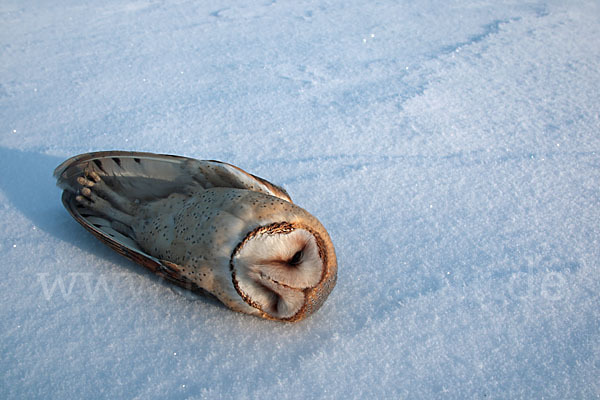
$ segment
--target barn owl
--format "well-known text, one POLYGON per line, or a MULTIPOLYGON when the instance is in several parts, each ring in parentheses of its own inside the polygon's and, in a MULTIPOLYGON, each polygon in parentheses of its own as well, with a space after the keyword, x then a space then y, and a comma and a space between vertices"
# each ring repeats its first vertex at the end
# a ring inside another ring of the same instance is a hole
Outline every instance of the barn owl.
POLYGON ((284 189, 230 164, 217 161, 199 160, 178 156, 136 152, 106 151, 79 155, 66 160, 54 172, 58 186, 63 189, 62 202, 70 214, 86 229, 117 252, 190 291, 207 291, 233 310, 278 321, 298 321, 318 310, 334 287, 337 276, 337 263, 334 247, 326 230, 316 218, 295 204, 284 189))

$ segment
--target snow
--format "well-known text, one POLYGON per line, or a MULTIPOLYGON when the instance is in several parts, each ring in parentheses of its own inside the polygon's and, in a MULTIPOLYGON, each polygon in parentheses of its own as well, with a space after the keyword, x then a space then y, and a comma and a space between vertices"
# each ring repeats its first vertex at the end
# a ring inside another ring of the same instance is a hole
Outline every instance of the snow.
POLYGON ((18 0, 4 0, 0 6, 0 217, 2 269, 0 284, 0 398, 129 398, 152 399, 223 398, 600 398, 600 278, 598 273, 600 220, 600 6, 598 2, 437 0, 360 2, 335 0, 238 2, 230 1, 59 1, 46 3, 18 0), (177 289, 116 254, 85 232, 63 209, 51 173, 62 160, 78 153, 112 149, 148 151, 227 161, 285 187, 297 203, 318 217, 331 233, 338 254, 339 282, 320 312, 297 324, 280 324, 232 312, 213 301, 177 289))

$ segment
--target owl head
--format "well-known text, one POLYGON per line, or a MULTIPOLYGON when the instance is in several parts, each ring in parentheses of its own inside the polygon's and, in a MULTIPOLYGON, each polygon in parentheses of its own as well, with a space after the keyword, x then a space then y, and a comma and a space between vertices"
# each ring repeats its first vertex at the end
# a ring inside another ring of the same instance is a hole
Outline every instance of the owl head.
POLYGON ((265 318, 286 321, 297 321, 306 317, 319 309, 335 285, 337 276, 337 264, 334 248, 324 228, 319 224, 310 226, 300 222, 292 223, 275 223, 259 227, 249 232, 233 251, 230 262, 231 278, 235 289, 244 302, 257 310, 259 315, 265 318))

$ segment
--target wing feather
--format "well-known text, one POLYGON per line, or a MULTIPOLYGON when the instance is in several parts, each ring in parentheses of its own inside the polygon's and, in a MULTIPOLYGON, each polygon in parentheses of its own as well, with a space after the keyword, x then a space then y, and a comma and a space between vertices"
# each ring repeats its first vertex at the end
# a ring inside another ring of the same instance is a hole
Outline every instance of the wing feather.
POLYGON ((183 275, 182 267, 166 260, 162 260, 152 256, 143 251, 137 244, 134 239, 112 228, 110 221, 99 215, 90 214, 91 210, 81 206, 75 199, 75 196, 67 191, 64 191, 62 197, 63 204, 73 218, 98 239, 123 256, 136 263, 141 265, 165 279, 189 290, 204 294, 210 294, 183 275), (82 216, 82 211, 86 212, 86 217, 82 216))
POLYGON ((292 202, 291 198, 284 189, 262 178, 258 177, 230 164, 213 160, 199 160, 179 156, 138 152, 114 151, 103 151, 83 154, 70 158, 57 167, 54 174, 60 187, 70 191, 79 187, 76 183, 77 178, 83 175, 86 168, 98 174, 109 186, 132 199, 145 200, 160 198, 176 192, 189 192, 199 188, 226 187, 251 190, 271 195, 292 202))

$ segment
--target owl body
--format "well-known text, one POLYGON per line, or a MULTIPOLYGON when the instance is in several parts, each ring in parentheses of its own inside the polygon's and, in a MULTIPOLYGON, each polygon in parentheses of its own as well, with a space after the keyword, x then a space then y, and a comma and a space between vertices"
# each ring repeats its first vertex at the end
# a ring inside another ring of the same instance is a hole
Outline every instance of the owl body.
POLYGON ((316 311, 327 297, 335 284, 337 273, 335 252, 327 231, 314 216, 294 204, 284 190, 229 164, 147 153, 103 152, 80 155, 67 161, 55 170, 59 186, 64 188, 63 203, 76 220, 97 237, 122 254, 183 287, 209 292, 233 310, 266 318, 285 321, 297 321, 316 311))

